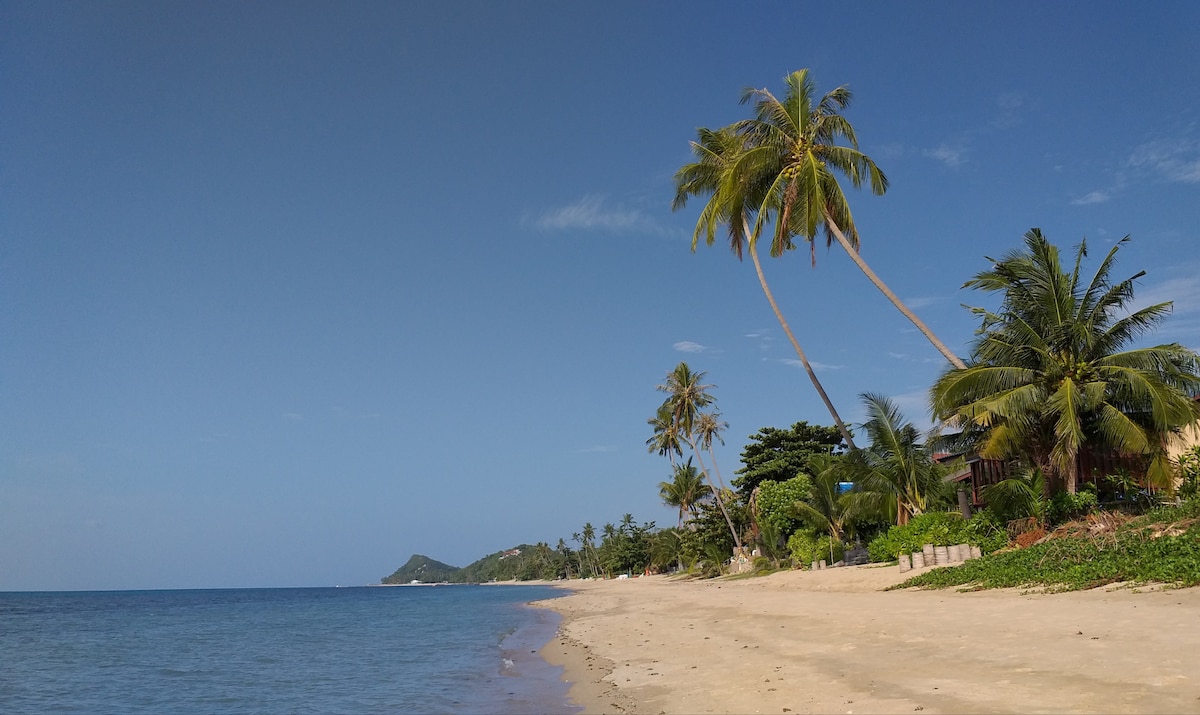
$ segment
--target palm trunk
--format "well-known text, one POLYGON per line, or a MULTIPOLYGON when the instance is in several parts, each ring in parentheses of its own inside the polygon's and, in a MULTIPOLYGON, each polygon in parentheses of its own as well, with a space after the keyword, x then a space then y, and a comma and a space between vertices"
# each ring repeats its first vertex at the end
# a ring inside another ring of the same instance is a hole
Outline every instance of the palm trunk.
POLYGON ((826 393, 789 326, 782 314, 765 279, 758 256, 756 246, 756 240, 749 240, 749 251, 762 289, 767 298, 776 317, 792 345, 811 381, 837 426, 848 446, 852 450, 857 449, 852 437, 826 393))
POLYGON ((689 439, 688 443, 692 448, 696 455, 702 471, 709 483, 714 488, 714 495, 719 508, 723 515, 726 521, 737 548, 740 552, 742 545, 740 538, 725 506, 721 492, 717 490, 707 469, 703 463, 701 453, 696 447, 695 443, 689 439))
POLYGON ((942 355, 957 369, 966 369, 965 363, 942 343, 928 327, 925 323, 918 318, 890 289, 874 272, 865 262, 831 217, 826 213, 825 219, 832 232, 851 259, 868 278, 893 304, 904 316, 908 318, 942 355))
POLYGON ((720 471, 717 465, 717 461, 710 441, 709 448, 709 452, 712 459, 717 476, 718 483, 720 484, 722 491, 726 488, 720 471))

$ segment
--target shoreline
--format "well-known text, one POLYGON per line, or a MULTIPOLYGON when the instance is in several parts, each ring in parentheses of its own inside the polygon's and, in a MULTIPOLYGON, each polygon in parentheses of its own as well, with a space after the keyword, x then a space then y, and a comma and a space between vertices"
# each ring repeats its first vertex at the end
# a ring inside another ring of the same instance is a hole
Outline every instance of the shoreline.
POLYGON ((657 576, 623 580, 555 582, 567 595, 531 604, 563 615, 557 634, 540 651, 550 665, 562 667, 571 700, 587 715, 602 713, 942 713, 1047 712, 1192 713, 1200 711, 1200 589, 1146 591, 1124 588, 1053 594, 1031 594, 1018 591, 880 591, 914 574, 873 565, 809 572, 791 571, 751 579, 694 581, 657 576))

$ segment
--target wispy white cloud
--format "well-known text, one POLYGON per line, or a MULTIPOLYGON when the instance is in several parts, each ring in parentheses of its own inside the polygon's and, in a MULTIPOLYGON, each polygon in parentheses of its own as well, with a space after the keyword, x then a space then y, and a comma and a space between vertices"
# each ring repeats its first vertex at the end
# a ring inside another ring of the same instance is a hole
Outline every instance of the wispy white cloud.
POLYGON ((1137 292, 1133 309, 1139 309, 1147 306, 1170 301, 1173 302, 1173 315, 1200 313, 1200 273, 1188 276, 1168 279, 1162 282, 1145 286, 1137 292))
POLYGON ((1175 138, 1150 141, 1135 147, 1127 161, 1129 166, 1139 170, 1148 171, 1169 182, 1200 183, 1200 141, 1188 138, 1175 138))
POLYGON ((1112 199, 1112 193, 1105 191, 1093 191, 1083 196, 1075 199, 1070 202, 1073 205, 1089 205, 1103 203, 1112 199))
POLYGON ((284 412, 281 416, 283 419, 291 421, 301 421, 304 419, 302 414, 293 412, 284 412))
MULTIPOLYGON (((809 363, 812 367, 814 371, 832 371, 844 369, 845 365, 836 365, 823 363, 816 361, 810 360, 809 363)), ((792 359, 783 359, 780 361, 787 365, 800 368, 803 368, 803 363, 798 359, 790 358, 792 359)))
POLYGON ((928 307, 935 304, 942 302, 945 298, 934 296, 919 296, 906 298, 902 301, 910 308, 915 310, 928 307))
POLYGON ((889 351, 887 354, 891 357, 895 359, 902 360, 908 359, 910 355, 903 353, 893 352, 889 351))
POLYGON ((962 146, 944 142, 935 148, 923 150, 922 155, 939 161, 951 168, 956 168, 966 162, 966 149, 962 146))
POLYGON ((673 344, 673 349, 680 352, 691 353, 700 353, 709 349, 705 346, 691 341, 680 341, 673 344))
POLYGON ((997 113, 992 122, 992 126, 998 129, 1007 129, 1020 123, 1021 119, 1020 111, 1024 103, 1024 94, 1018 91, 1004 92, 996 100, 997 113))
POLYGON ((533 221, 533 225, 543 230, 588 229, 621 230, 632 229, 659 232, 659 228, 652 219, 636 209, 608 206, 604 197, 599 195, 588 195, 575 202, 566 206, 544 212, 533 221))
POLYGON ((885 160, 894 160, 903 157, 906 153, 906 148, 903 144, 897 143, 885 143, 875 148, 874 155, 880 159, 885 160))

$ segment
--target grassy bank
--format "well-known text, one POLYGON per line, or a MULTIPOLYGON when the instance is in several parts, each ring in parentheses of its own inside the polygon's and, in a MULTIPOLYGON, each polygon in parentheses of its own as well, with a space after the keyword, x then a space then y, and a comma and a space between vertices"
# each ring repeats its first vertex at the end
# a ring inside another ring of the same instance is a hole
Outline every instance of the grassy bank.
POLYGON ((1013 587, 1022 588, 1042 587, 1054 591, 1087 589, 1114 583, 1147 584, 1154 583, 1180 587, 1200 585, 1200 501, 1193 501, 1177 507, 1160 508, 1134 519, 1104 513, 1060 527, 1040 542, 1026 548, 1005 550, 953 567, 940 568, 921 574, 893 587, 944 588, 961 585, 966 590, 1013 587))

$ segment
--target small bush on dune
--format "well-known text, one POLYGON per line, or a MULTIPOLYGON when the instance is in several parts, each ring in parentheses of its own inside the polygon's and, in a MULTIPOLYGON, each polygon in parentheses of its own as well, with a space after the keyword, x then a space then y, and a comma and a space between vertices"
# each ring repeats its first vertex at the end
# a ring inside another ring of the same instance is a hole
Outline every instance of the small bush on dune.
POLYGON ((819 536, 810 530, 800 530, 792 534, 788 541, 788 548, 791 555, 791 560, 801 568, 807 567, 814 561, 824 560, 828 563, 834 563, 844 558, 845 546, 841 541, 832 540, 828 534, 819 536))

